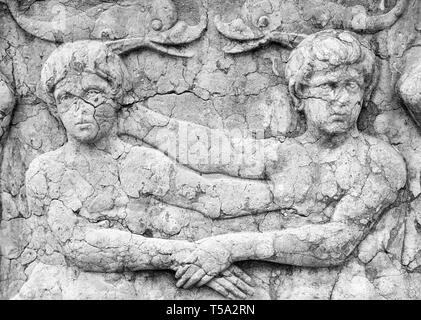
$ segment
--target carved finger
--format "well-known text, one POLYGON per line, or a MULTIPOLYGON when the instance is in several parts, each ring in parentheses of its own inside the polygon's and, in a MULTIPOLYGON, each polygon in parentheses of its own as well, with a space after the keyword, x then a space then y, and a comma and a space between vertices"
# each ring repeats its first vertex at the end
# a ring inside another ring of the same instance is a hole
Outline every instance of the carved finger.
POLYGON ((224 297, 233 300, 237 298, 233 295, 227 290, 219 283, 219 279, 214 279, 206 284, 210 288, 214 290, 224 297))
POLYGON ((229 269, 225 270, 232 272, 235 276, 239 278, 249 285, 253 287, 254 286, 256 286, 256 282, 246 273, 241 269, 238 267, 234 265, 232 265, 229 269))
POLYGON ((200 268, 196 266, 192 265, 190 265, 188 269, 179 280, 176 285, 178 287, 183 287, 186 282, 199 270, 200 270, 200 268))
POLYGON ((177 279, 179 278, 187 271, 190 266, 190 264, 186 264, 186 265, 179 267, 176 272, 175 277, 177 279))
POLYGON ((254 294, 254 290, 253 287, 252 287, 242 280, 230 272, 226 272, 226 274, 224 274, 224 278, 230 282, 243 292, 248 295, 250 295, 250 296, 254 294))
POLYGON ((206 274, 197 284, 197 285, 195 286, 200 287, 207 284, 210 281, 215 277, 211 276, 210 276, 206 274))
POLYGON ((199 269, 187 282, 188 283, 185 283, 183 287, 184 289, 188 289, 190 288, 197 283, 202 280, 205 275, 206 277, 206 273, 203 269, 199 269))
POLYGON ((222 286, 229 292, 236 297, 240 298, 241 299, 246 299, 247 297, 248 296, 233 284, 231 282, 224 278, 216 278, 217 282, 222 286))

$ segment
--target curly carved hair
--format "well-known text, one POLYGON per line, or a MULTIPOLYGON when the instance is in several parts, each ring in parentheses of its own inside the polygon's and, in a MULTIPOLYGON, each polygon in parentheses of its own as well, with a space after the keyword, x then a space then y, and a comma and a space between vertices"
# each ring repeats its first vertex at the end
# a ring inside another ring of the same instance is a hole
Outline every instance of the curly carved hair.
POLYGON ((80 75, 83 73, 92 73, 104 79, 110 84, 112 97, 119 105, 124 105, 129 103, 128 94, 132 87, 130 74, 121 58, 110 49, 103 42, 86 40, 71 43, 67 43, 54 50, 45 63, 41 71, 40 88, 41 98, 46 101, 51 112, 54 116, 58 117, 57 108, 54 97, 54 91, 58 83, 70 75, 80 75))
POLYGON ((362 40, 353 32, 340 30, 324 30, 311 35, 301 42, 299 46, 291 53, 286 66, 285 73, 291 95, 296 106, 299 102, 299 97, 297 97, 298 85, 307 83, 316 71, 333 71, 337 68, 346 65, 351 66, 356 69, 364 76, 365 90, 364 100, 367 101, 371 95, 377 83, 378 71, 375 55, 369 48, 368 44, 364 44, 362 40))

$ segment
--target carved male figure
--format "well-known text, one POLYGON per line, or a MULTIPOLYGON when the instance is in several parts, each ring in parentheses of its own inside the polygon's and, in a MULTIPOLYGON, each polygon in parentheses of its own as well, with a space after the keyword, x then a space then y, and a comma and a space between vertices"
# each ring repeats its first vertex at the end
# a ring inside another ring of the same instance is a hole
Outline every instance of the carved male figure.
MULTIPOLYGON (((248 278, 231 265, 238 260, 261 260, 307 267, 324 267, 342 264, 366 234, 382 212, 394 202, 406 179, 404 161, 395 150, 383 142, 358 131, 356 122, 363 103, 369 95, 374 84, 375 56, 349 32, 327 31, 310 36, 292 53, 287 69, 290 92, 298 109, 304 112, 307 120, 307 132, 300 137, 280 142, 274 139, 261 141, 264 158, 255 153, 254 164, 236 160, 229 164, 190 165, 193 169, 207 173, 222 173, 249 179, 210 177, 182 167, 159 152, 148 148, 130 146, 118 139, 115 124, 116 115, 129 90, 125 76, 127 72, 118 57, 112 54, 100 43, 84 42, 65 45, 52 54, 43 70, 42 80, 52 101, 52 111, 57 112, 67 131, 69 141, 61 148, 34 159, 27 173, 27 193, 30 210, 39 220, 39 229, 49 231, 34 241, 46 241, 51 248, 48 263, 72 265, 86 271, 109 272, 168 269, 175 270, 179 286, 207 285, 224 294, 240 296, 249 290, 248 278), (191 243, 183 240, 169 240, 144 237, 138 225, 138 212, 133 212, 131 203, 151 196, 165 203, 201 212, 209 221, 287 209, 300 219, 296 226, 270 232, 228 233, 191 243), (234 199, 225 195, 235 193, 234 199)), ((142 120, 132 133, 160 149, 155 133, 188 124, 167 118, 140 107, 142 120), (147 124, 153 120, 157 128, 147 124)), ((242 157, 241 153, 234 153, 234 157, 242 157)), ((256 143, 242 140, 241 144, 256 143)))
MULTIPOLYGON (((215 211, 210 207, 216 206, 207 195, 193 203, 190 197, 179 185, 194 184, 199 188, 217 187, 215 183, 178 165, 158 151, 143 147, 133 147, 118 139, 116 127, 117 112, 126 99, 131 88, 127 70, 119 56, 115 54, 103 43, 89 40, 66 44, 54 51, 45 64, 41 76, 42 87, 51 110, 66 128, 68 141, 60 148, 37 157, 31 164, 27 172, 26 181, 28 204, 32 215, 34 234, 31 246, 37 250, 42 262, 53 265, 75 266, 84 271, 107 273, 146 270, 176 270, 184 258, 195 249, 196 244, 187 241, 160 239, 143 236, 139 221, 139 213, 131 209, 131 205, 140 198, 155 197, 175 205, 193 207, 206 213, 215 211), (130 163, 135 158, 137 165, 134 169, 130 163), (139 188, 133 193, 134 184, 139 188)), ((239 269, 234 267, 210 283, 208 286, 227 297, 243 298, 252 291, 250 278, 239 269)), ((23 292, 37 291, 36 281, 29 280, 23 292)), ((255 184, 264 188, 268 186, 255 184)))
MULTIPOLYGON (((345 261, 368 232, 383 211, 395 202, 398 192, 406 184, 406 170, 404 160, 393 147, 380 140, 360 132, 357 127, 357 120, 363 105, 368 99, 376 82, 376 68, 374 55, 352 32, 328 30, 309 36, 292 53, 286 67, 286 75, 291 96, 298 111, 304 112, 307 128, 304 134, 296 138, 289 138, 283 143, 275 139, 230 141, 229 148, 240 151, 243 146, 260 144, 261 154, 255 153, 245 158, 241 152, 232 152, 235 160, 229 163, 214 162, 210 163, 187 164, 193 169, 206 173, 220 173, 250 179, 262 180, 267 179, 273 194, 271 208, 292 209, 296 215, 304 217, 301 224, 295 227, 271 232, 234 233, 211 237, 199 241, 199 246, 177 271, 178 285, 188 288, 194 285, 203 285, 233 263, 244 260, 261 260, 306 267, 323 267, 339 265, 345 261)), ((125 125, 129 132, 175 158, 184 156, 165 148, 160 140, 161 132, 178 131, 183 125, 208 137, 216 133, 208 128, 165 117, 140 106, 136 112, 132 110, 131 118, 125 125), (131 122, 137 116, 138 126, 131 122)), ((211 145, 200 150, 214 150, 216 146, 211 145)), ((220 219, 228 214, 221 209, 220 219)), ((236 212, 227 215, 234 216, 245 213, 236 212)), ((250 213, 257 212, 259 208, 251 208, 250 213)), ((240 199, 242 191, 238 188, 238 194, 240 199)))

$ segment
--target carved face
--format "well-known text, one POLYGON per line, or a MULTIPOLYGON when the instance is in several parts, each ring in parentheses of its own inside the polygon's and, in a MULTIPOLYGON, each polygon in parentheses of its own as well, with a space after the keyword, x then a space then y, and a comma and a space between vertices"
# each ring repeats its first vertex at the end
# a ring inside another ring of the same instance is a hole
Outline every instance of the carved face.
POLYGON ((315 72, 311 78, 307 83, 300 86, 301 104, 300 108, 305 112, 308 128, 312 127, 325 134, 332 135, 345 133, 355 127, 360 113, 364 95, 364 79, 360 72, 352 68, 347 67, 343 67, 329 72, 323 71, 319 72, 315 72))
POLYGON ((71 76, 67 77, 57 85, 54 94, 59 114, 62 121, 67 131, 67 135, 82 143, 92 143, 108 135, 114 124, 118 107, 117 103, 110 98, 112 89, 108 82, 96 75, 84 73, 82 76, 71 76))

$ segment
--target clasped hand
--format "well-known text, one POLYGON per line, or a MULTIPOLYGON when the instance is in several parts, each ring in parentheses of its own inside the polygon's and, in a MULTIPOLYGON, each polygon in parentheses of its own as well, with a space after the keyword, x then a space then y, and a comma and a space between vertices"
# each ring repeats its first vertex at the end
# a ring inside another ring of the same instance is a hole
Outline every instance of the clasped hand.
POLYGON ((196 247, 187 258, 182 261, 176 271, 177 287, 188 289, 194 286, 200 287, 206 285, 228 298, 234 299, 239 298, 243 299, 254 294, 254 289, 253 291, 254 281, 238 267, 232 264, 231 253, 220 241, 212 238, 208 238, 197 242, 196 247))

